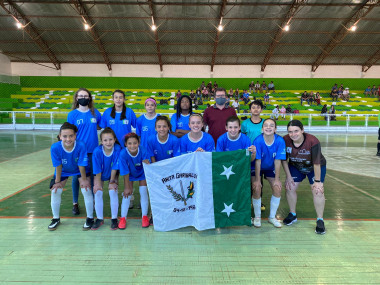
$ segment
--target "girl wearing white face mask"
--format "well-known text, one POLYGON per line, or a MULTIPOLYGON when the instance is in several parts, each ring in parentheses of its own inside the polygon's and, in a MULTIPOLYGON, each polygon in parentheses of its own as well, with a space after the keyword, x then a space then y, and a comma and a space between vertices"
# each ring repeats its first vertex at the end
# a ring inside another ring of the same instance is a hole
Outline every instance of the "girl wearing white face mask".
MULTIPOLYGON (((94 149, 98 146, 99 142, 97 132, 98 126, 101 120, 101 115, 99 111, 94 108, 94 103, 90 91, 84 88, 80 88, 74 95, 72 107, 72 111, 68 113, 67 121, 74 125, 78 128, 77 136, 77 140, 85 143, 88 157, 89 164, 91 168, 91 172, 92 174, 92 154, 94 149)), ((76 176, 74 176, 72 181, 73 201, 73 207, 72 211, 74 215, 79 215, 80 211, 78 205, 79 184, 76 176)), ((91 180, 93 185, 93 176, 91 175, 91 180)), ((92 224, 88 227, 91 228, 92 224)), ((93 218, 92 216, 89 218, 93 218)))

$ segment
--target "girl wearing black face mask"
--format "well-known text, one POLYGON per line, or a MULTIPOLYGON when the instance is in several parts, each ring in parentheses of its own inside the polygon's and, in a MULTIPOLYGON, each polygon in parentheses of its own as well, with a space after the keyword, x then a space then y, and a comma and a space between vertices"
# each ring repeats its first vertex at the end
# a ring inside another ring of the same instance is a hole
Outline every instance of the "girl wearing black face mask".
MULTIPOLYGON (((67 121, 75 125, 78 129, 77 136, 77 140, 85 143, 88 156, 88 163, 91 167, 91 180, 93 186, 92 163, 92 155, 93 151, 99 144, 97 130, 101 120, 101 114, 94 106, 90 91, 84 88, 80 88, 75 94, 73 99, 72 110, 68 115, 67 121)), ((78 177, 74 176, 72 181, 73 201, 73 209, 72 211, 74 215, 78 215, 79 213, 78 201, 79 187, 78 177)), ((93 222, 93 213, 88 211, 88 218, 84 226, 84 229, 90 229, 93 222)))

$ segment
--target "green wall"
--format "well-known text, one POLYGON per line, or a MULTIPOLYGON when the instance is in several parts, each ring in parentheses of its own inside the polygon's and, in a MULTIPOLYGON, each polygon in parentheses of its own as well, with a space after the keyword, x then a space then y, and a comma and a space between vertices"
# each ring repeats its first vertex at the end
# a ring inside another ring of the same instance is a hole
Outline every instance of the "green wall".
POLYGON ((88 88, 121 89, 194 89, 200 85, 203 79, 206 82, 215 80, 221 86, 227 89, 233 88, 246 89, 251 81, 259 80, 260 84, 264 80, 268 83, 273 80, 277 89, 286 90, 328 90, 336 83, 343 84, 353 90, 364 90, 368 85, 372 86, 374 83, 377 87, 380 83, 380 79, 355 79, 351 78, 343 79, 319 78, 315 79, 293 78, 215 78, 212 79, 208 78, 143 78, 111 77, 59 77, 37 76, 22 76, 20 79, 22 87, 47 88, 77 88, 84 87, 88 88))
POLYGON ((0 83, 0 98, 10 98, 10 95, 17 92, 21 90, 21 87, 19 85, 3 83, 0 83))

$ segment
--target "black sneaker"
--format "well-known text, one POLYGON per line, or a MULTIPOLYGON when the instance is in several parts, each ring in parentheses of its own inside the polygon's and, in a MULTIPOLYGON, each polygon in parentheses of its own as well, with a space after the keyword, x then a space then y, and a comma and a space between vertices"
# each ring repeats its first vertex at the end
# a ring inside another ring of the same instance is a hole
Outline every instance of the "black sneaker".
POLYGON ((86 221, 84 225, 83 226, 83 230, 85 230, 86 231, 91 229, 94 224, 94 219, 92 218, 86 218, 86 221))
POLYGON ((102 219, 96 219, 95 223, 92 225, 91 230, 95 230, 99 229, 100 226, 104 224, 104 220, 102 219))
POLYGON ((289 226, 294 223, 297 222, 297 218, 296 214, 295 216, 291 213, 288 214, 288 215, 283 221, 284 224, 289 226))
POLYGON ((117 219, 112 219, 111 222, 111 230, 117 230, 118 228, 118 219, 116 218, 117 219))
POLYGON ((380 152, 377 152, 376 156, 380 156, 380 152))
POLYGON ((48 226, 48 230, 52 231, 56 230, 60 223, 60 218, 56 219, 52 219, 50 225, 48 226))
POLYGON ((79 215, 80 213, 79 207, 78 204, 73 204, 73 206, 72 211, 73 215, 79 215))
POLYGON ((261 204, 261 211, 265 211, 266 210, 266 206, 262 203, 261 204))
POLYGON ((317 224, 316 226, 315 233, 323 235, 324 233, 325 235, 325 230, 324 221, 322 220, 317 220, 317 224))

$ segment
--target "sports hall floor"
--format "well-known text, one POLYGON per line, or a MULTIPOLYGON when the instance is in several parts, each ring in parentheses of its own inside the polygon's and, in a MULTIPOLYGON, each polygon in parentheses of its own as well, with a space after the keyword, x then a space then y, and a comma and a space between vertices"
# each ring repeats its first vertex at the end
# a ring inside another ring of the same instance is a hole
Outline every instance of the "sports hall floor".
MULTIPOLYGON (((139 209, 131 209, 126 231, 110 231, 108 219, 98 231, 82 231, 84 216, 74 218, 71 214, 71 182, 67 183, 61 210, 62 222, 59 228, 53 232, 46 230, 51 218, 49 188, 49 181, 53 172, 50 159, 49 149, 57 133, 37 131, 0 131, 0 284, 123 284, 127 283, 142 284, 380 284, 380 157, 375 156, 376 151, 377 135, 350 135, 316 134, 321 141, 327 161, 328 172, 325 185, 326 202, 325 221, 327 233, 323 236, 314 234, 315 214, 309 185, 305 181, 299 190, 298 209, 299 222, 289 227, 278 229, 265 222, 260 229, 249 227, 236 227, 199 232, 191 228, 187 228, 165 233, 153 231, 153 227, 142 229, 139 209)), ((285 217, 289 211, 284 194, 278 213, 278 217, 285 217)), ((263 202, 269 206, 269 185, 265 181, 263 202)), ((105 217, 109 217, 108 196, 105 191, 105 217)), ((80 205, 84 214, 84 200, 80 195, 80 205)), ((268 208, 262 215, 266 218, 269 212, 268 208)))

